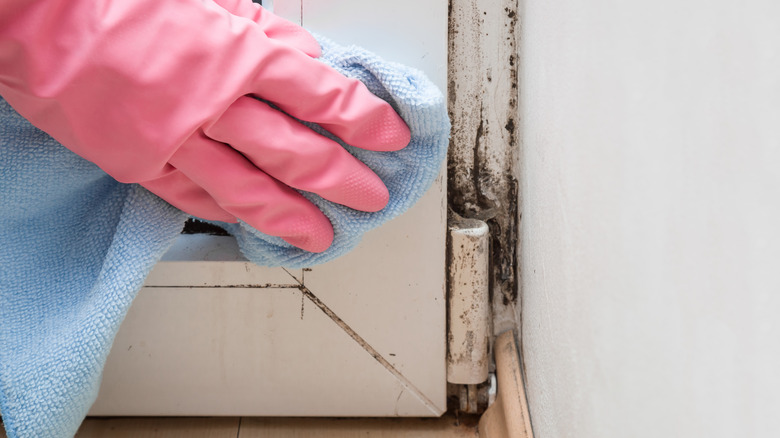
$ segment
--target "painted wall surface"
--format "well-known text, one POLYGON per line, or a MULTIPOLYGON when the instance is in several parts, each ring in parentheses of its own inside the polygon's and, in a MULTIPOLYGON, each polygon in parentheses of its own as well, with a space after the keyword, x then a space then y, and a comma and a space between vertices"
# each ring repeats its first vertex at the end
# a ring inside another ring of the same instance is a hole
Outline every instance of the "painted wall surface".
POLYGON ((775 0, 610 1, 606 0, 521 0, 522 225, 522 345, 531 411, 536 438, 717 437, 780 437, 780 47, 780 3, 775 0))

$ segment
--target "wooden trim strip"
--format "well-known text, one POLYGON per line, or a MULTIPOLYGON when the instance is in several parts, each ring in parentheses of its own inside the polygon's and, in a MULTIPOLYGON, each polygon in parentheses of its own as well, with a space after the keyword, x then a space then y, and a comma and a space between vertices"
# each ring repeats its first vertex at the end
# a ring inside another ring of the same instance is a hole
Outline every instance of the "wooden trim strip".
POLYGON ((516 343, 514 331, 507 331, 498 336, 495 341, 494 346, 498 390, 496 400, 481 417, 479 424, 479 438, 533 438, 529 412, 523 381, 519 354, 516 343))

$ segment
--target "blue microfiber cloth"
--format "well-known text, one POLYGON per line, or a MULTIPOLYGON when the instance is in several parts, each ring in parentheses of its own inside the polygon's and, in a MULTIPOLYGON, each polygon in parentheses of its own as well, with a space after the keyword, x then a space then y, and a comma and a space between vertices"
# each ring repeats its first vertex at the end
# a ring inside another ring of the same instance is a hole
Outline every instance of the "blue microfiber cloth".
POLYGON ((322 61, 349 77, 360 79, 372 93, 391 103, 410 128, 412 135, 410 145, 398 152, 371 152, 347 145, 318 127, 311 125, 313 129, 337 141, 374 171, 386 185, 390 194, 389 204, 381 211, 374 213, 361 212, 330 202, 310 193, 302 194, 321 209, 330 220, 334 229, 334 242, 325 252, 317 254, 308 252, 292 246, 280 238, 266 235, 244 224, 218 224, 236 237, 243 254, 250 260, 260 265, 296 268, 311 266, 327 262, 350 251, 359 243, 364 233, 403 213, 421 197, 438 175, 447 150, 450 125, 444 99, 439 90, 419 71, 401 65, 386 62, 370 52, 355 46, 344 47, 318 36, 323 52, 322 61))
MULTIPOLYGON (((96 396, 105 360, 120 324, 149 271, 175 240, 187 216, 137 185, 120 184, 93 165, 70 152, 15 113, 6 102, 0 99, 0 326, 0 409, 9 438, 73 436, 96 396)), ((355 247, 363 233, 402 213, 421 197, 437 176, 446 153, 449 130, 445 101, 438 89, 417 70, 386 62, 358 47, 341 47, 322 38, 323 60, 346 75, 360 79, 375 93, 392 104, 411 128, 413 142, 401 152, 368 152, 346 146, 384 180, 390 192, 390 205, 379 213, 360 213, 305 194, 323 210, 335 227, 335 241, 331 248, 318 255, 292 247, 279 239, 264 235, 243 224, 220 224, 235 235, 245 256, 255 263, 272 266, 306 267, 332 260, 355 247)))

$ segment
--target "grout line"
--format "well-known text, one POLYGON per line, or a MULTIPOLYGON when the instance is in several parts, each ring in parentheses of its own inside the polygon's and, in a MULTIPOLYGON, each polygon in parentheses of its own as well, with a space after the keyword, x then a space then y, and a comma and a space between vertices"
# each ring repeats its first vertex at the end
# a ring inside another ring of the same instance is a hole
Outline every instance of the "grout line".
POLYGON ((243 417, 239 417, 238 419, 237 432, 236 438, 240 438, 241 432, 241 426, 243 417))
POLYGON ((444 412, 399 371, 361 336, 346 323, 299 280, 286 269, 282 268, 297 282, 302 293, 367 352, 399 381, 404 388, 408 390, 415 396, 432 412, 437 415, 441 415, 444 412))

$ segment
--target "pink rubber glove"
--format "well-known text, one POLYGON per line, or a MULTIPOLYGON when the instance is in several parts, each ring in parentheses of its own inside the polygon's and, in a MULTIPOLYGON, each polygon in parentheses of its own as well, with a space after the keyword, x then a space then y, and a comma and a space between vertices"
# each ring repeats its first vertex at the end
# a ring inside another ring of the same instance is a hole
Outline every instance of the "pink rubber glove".
POLYGON ((408 128, 387 103, 372 95, 360 81, 346 78, 313 58, 320 55, 316 41, 302 28, 270 14, 247 0, 113 0, 4 0, 0 5, 0 93, 19 113, 73 151, 96 164, 120 182, 140 183, 178 208, 204 219, 234 222, 238 218, 261 231, 313 252, 324 251, 332 242, 333 230, 325 215, 292 188, 308 191, 358 210, 378 211, 387 203, 389 193, 379 178, 338 144, 311 131, 291 117, 317 123, 353 146, 379 151, 401 150, 410 140, 408 128), (263 98, 285 112, 280 112, 248 95, 263 98))

